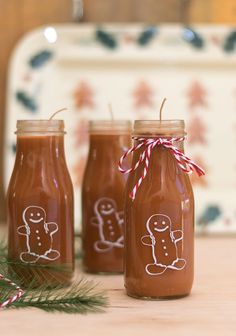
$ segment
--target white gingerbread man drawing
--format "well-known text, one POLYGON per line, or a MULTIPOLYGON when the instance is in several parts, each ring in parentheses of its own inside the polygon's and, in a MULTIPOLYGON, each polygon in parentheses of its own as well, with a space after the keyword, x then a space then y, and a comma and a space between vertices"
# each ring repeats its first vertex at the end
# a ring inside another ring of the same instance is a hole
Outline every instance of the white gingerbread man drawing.
POLYGON ((46 222, 46 214, 45 210, 41 207, 37 206, 28 206, 23 212, 22 218, 23 218, 24 225, 18 227, 18 234, 26 237, 26 250, 20 254, 20 258, 22 262, 31 263, 36 263, 40 258, 49 261, 53 261, 59 258, 60 254, 57 250, 53 249, 53 236, 58 230, 58 225, 53 222, 46 222))
POLYGON ((114 200, 105 197, 101 198, 95 203, 94 210, 96 217, 91 218, 91 224, 96 226, 98 228, 99 236, 99 240, 94 243, 94 249, 98 252, 106 252, 110 250, 115 247, 120 248, 124 247, 123 227, 124 221, 124 215, 123 211, 117 211, 117 206, 114 200))
POLYGON ((178 230, 172 231, 171 226, 171 221, 169 217, 165 215, 161 214, 153 214, 148 220, 146 224, 148 235, 143 236, 141 239, 142 244, 150 247, 152 251, 153 262, 146 265, 146 272, 150 275, 159 275, 164 273, 168 269, 180 271, 184 268, 186 264, 186 260, 178 257, 178 252, 177 243, 183 240, 183 230, 178 230))

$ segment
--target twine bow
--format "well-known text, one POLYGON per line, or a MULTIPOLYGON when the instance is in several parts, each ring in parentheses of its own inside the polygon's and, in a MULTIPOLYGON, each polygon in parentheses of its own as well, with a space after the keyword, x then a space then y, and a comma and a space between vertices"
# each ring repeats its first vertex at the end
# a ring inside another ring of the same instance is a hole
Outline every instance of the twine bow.
POLYGON ((167 139, 169 138, 142 138, 134 137, 134 140, 138 140, 138 143, 128 150, 120 159, 118 168, 121 173, 126 174, 133 172, 144 162, 143 172, 142 173, 130 194, 131 199, 134 200, 138 189, 147 175, 151 154, 154 147, 159 146, 163 146, 171 151, 177 161, 179 166, 185 173, 190 174, 194 171, 200 176, 205 174, 204 170, 200 166, 195 163, 181 151, 176 148, 173 144, 173 142, 180 142, 185 140, 185 137, 173 138, 167 139), (144 147, 144 149, 140 156, 138 160, 132 168, 126 169, 123 168, 123 163, 127 156, 142 147, 144 147))

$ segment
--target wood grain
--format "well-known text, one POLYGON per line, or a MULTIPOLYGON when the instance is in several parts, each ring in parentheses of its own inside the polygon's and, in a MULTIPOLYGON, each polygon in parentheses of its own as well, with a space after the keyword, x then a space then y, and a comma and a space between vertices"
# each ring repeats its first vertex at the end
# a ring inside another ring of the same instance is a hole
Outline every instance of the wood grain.
POLYGON ((236 0, 206 0, 208 1, 202 0, 190 0, 188 8, 188 13, 187 18, 188 22, 204 23, 229 24, 236 24, 236 0))
POLYGON ((177 22, 182 23, 229 23, 231 24, 236 22, 236 0, 175 0, 124 0, 84 0, 84 21, 89 22, 142 22, 159 24, 168 22, 173 23, 177 22))
MULTIPOLYGON (((123 276, 88 276, 100 283, 100 287, 108 291, 110 306, 104 314, 91 314, 86 316, 44 313, 35 309, 19 310, 20 311, 9 310, 0 312, 1 316, 1 335, 15 336, 17 331, 18 336, 42 335, 46 336, 75 335, 92 336, 96 335, 109 336, 133 335, 138 336, 155 336, 159 335, 170 336, 232 336, 236 336, 236 288, 235 284, 236 274, 236 265, 234 261, 236 238, 197 238, 196 243, 196 269, 195 282, 192 295, 186 298, 172 301, 143 301, 130 298, 126 296, 123 286, 123 276)), ((77 267, 78 275, 83 275, 79 267, 77 267)))
POLYGON ((211 9, 212 16, 211 17, 211 22, 214 23, 223 23, 221 24, 227 23, 235 25, 236 21, 236 1, 234 0, 226 0, 228 1, 223 0, 219 0, 215 1, 211 0, 212 4, 211 9))
POLYGON ((143 22, 151 23, 170 22, 181 22, 183 19, 183 3, 186 3, 188 5, 186 0, 167 0, 163 1, 159 0, 144 0, 146 1, 138 0, 121 0, 117 1, 115 0, 85 0, 84 3, 85 10, 84 13, 84 20, 87 22, 143 22))

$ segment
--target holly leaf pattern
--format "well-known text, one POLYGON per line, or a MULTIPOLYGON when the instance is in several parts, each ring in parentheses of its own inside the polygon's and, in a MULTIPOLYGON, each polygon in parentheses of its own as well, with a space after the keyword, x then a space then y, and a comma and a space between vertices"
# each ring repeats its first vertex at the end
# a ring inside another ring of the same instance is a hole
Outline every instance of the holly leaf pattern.
POLYGON ((16 154, 16 143, 13 143, 11 146, 12 153, 15 154, 16 154))
POLYGON ((204 46, 204 41, 201 35, 190 27, 185 27, 183 30, 183 39, 192 46, 197 49, 202 49, 204 46))
POLYGON ((35 69, 35 68, 39 68, 41 67, 52 58, 53 54, 52 51, 48 50, 43 50, 38 53, 30 58, 29 63, 30 66, 35 69))
POLYGON ((203 226, 213 223, 221 214, 221 210, 218 205, 210 205, 208 206, 207 206, 198 220, 198 224, 203 226))
POLYGON ((153 26, 152 26, 145 28, 138 37, 137 42, 140 46, 145 46, 149 44, 153 39, 156 36, 157 32, 157 28, 153 26))
POLYGON ((24 91, 19 90, 19 91, 16 92, 16 98, 19 103, 24 107, 31 112, 36 112, 38 108, 38 107, 35 101, 34 97, 32 97, 27 93, 24 91))
POLYGON ((97 29, 96 32, 96 38, 98 42, 99 42, 104 46, 109 49, 114 49, 116 48, 118 44, 114 36, 110 33, 109 33, 102 29, 97 29))
POLYGON ((236 30, 233 30, 226 38, 223 45, 223 48, 225 52, 230 53, 234 52, 236 44, 236 30))

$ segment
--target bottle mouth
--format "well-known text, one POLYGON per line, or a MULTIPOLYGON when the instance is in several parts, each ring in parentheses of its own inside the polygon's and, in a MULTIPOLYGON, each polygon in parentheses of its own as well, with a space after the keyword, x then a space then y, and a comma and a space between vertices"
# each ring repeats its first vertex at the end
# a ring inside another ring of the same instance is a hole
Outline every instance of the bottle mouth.
POLYGON ((153 136, 162 136, 166 137, 171 136, 182 136, 186 134, 185 129, 185 124, 184 120, 135 120, 134 124, 134 128, 133 135, 136 136, 148 136, 146 137, 153 136))
POLYGON ((43 134, 47 133, 52 134, 65 134, 64 128, 65 128, 63 120, 53 119, 51 120, 17 120, 16 129, 17 127, 15 134, 43 134))
POLYGON ((89 121, 89 130, 90 134, 108 134, 127 133, 131 133, 132 131, 132 122, 129 120, 93 120, 89 121))

